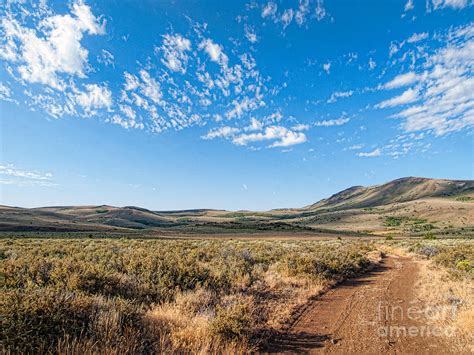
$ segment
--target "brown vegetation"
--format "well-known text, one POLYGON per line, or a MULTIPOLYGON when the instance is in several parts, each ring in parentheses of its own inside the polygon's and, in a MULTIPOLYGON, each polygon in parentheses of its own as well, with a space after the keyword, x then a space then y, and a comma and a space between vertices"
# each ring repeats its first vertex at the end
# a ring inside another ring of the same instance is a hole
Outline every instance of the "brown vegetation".
POLYGON ((149 353, 167 351, 197 352, 244 351, 258 348, 272 332, 279 329, 288 319, 294 309, 325 287, 362 271, 371 265, 370 254, 375 249, 369 244, 338 241, 326 242, 280 242, 116 240, 39 240, 5 239, 0 242, 2 286, 0 301, 0 312, 3 316, 1 334, 3 352, 22 353, 149 353))

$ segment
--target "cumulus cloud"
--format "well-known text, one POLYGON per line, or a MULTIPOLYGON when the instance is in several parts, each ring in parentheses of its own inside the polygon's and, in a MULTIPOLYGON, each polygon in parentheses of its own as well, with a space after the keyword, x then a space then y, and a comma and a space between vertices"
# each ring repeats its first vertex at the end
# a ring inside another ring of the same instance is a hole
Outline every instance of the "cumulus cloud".
POLYGON ((86 115, 90 115, 95 114, 96 110, 103 108, 110 109, 112 105, 112 94, 110 90, 105 86, 100 86, 96 84, 86 84, 85 87, 86 91, 78 92, 75 96, 75 100, 79 106, 83 108, 86 115))
POLYGON ((254 27, 253 26, 245 25, 244 29, 247 40, 252 43, 256 43, 258 40, 256 32, 254 27))
POLYGON ((265 128, 263 132, 254 133, 246 134, 241 134, 233 138, 232 142, 237 145, 246 145, 249 143, 265 141, 275 141, 268 146, 270 147, 286 147, 306 142, 307 139, 305 134, 301 132, 296 132, 284 127, 280 126, 270 126, 265 128))
POLYGON ((188 63, 189 57, 187 53, 191 50, 191 41, 178 34, 165 34, 163 37, 163 43, 161 47, 157 48, 157 51, 163 52, 163 57, 161 61, 166 67, 172 71, 177 72, 181 72, 183 75, 186 71, 186 64, 188 63))
POLYGON ((207 39, 207 40, 202 41, 199 46, 199 48, 205 50, 205 51, 209 56, 211 60, 222 65, 227 65, 228 59, 228 58, 224 53, 222 48, 223 47, 218 44, 214 43, 211 39, 207 39))
POLYGON ((277 6, 275 2, 269 1, 262 9, 261 16, 264 18, 275 15, 277 11, 277 6))
POLYGON ((319 121, 314 124, 316 126, 325 127, 336 126, 340 126, 345 124, 349 122, 351 120, 348 118, 341 117, 341 118, 336 119, 319 121))
POLYGON ((90 7, 79 1, 73 4, 69 15, 52 15, 41 20, 39 24, 34 28, 24 26, 12 16, 2 18, 1 27, 5 36, 0 46, 2 59, 18 63, 17 69, 21 79, 31 83, 41 83, 56 89, 63 89, 65 85, 60 74, 73 76, 84 77, 88 61, 88 51, 81 43, 84 33, 91 35, 100 35, 105 33, 105 22, 100 23, 97 17, 93 15, 90 7))
POLYGON ((250 126, 249 124, 244 130, 247 131, 257 131, 263 129, 263 125, 260 121, 255 118, 251 118, 250 126))
POLYGON ((133 111, 130 107, 124 106, 122 110, 122 106, 120 111, 124 112, 124 113, 126 117, 121 117, 121 116, 117 114, 113 115, 109 121, 110 122, 114 124, 120 125, 122 128, 127 129, 133 128, 138 129, 142 129, 144 128, 144 124, 140 122, 137 122, 136 117, 136 116, 133 111))

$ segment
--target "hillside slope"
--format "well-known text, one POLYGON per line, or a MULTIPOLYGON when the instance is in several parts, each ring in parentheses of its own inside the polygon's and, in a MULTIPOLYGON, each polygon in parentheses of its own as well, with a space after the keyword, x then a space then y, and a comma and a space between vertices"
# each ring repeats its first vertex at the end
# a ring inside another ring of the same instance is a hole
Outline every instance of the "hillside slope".
POLYGON ((328 198, 306 207, 311 210, 323 208, 339 209, 360 208, 367 208, 391 204, 418 200, 423 198, 467 196, 474 195, 474 180, 453 180, 433 179, 413 177, 406 177, 389 182, 385 184, 367 187, 359 186, 355 186, 335 194, 328 198))
POLYGON ((409 177, 395 180, 381 185, 365 187, 357 186, 349 188, 309 206, 297 209, 282 209, 265 212, 209 210, 153 211, 133 206, 119 207, 105 205, 95 206, 73 206, 33 208, 29 209, 4 206, 0 206, 0 231, 63 231, 68 232, 81 231, 122 232, 144 230, 151 231, 168 232, 174 235, 181 233, 215 234, 226 233, 280 232, 297 233, 328 233, 397 234, 411 234, 420 235, 429 231, 445 234, 474 233, 474 180, 446 180, 409 177))

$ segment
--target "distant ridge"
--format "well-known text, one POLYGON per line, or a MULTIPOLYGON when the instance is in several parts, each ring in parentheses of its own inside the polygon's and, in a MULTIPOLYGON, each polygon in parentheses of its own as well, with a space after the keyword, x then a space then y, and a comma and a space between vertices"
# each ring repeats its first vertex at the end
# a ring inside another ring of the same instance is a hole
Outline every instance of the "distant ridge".
POLYGON ((99 231, 166 230, 172 233, 191 232, 209 233, 230 230, 250 231, 273 230, 307 231, 313 228, 324 228, 336 230, 379 230, 385 228, 383 224, 385 216, 372 214, 366 209, 382 207, 391 213, 410 218, 417 216, 435 221, 445 222, 447 226, 453 225, 454 221, 457 226, 471 226, 470 221, 474 220, 474 180, 452 180, 415 177, 405 177, 384 184, 366 187, 362 186, 353 186, 311 205, 301 208, 271 210, 266 212, 238 211, 229 211, 209 209, 200 209, 169 211, 154 211, 134 206, 116 207, 107 205, 89 206, 63 206, 32 208, 24 208, 0 206, 0 231, 99 231), (424 207, 414 208, 418 201, 422 201, 424 207), (404 203, 408 205, 401 208, 404 203))

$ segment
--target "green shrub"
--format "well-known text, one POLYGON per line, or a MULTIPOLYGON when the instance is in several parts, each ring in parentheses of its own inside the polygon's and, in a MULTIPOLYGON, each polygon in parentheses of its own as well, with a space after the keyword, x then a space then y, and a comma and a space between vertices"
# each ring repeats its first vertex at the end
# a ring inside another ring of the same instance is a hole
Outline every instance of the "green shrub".
POLYGON ((436 236, 434 236, 432 232, 428 232, 424 235, 423 239, 428 240, 436 240, 436 236))
POLYGON ((250 337, 253 327, 253 317, 252 312, 253 308, 251 304, 247 303, 236 303, 226 308, 222 307, 218 307, 216 315, 210 325, 210 329, 211 333, 225 340, 230 341, 240 340, 241 341, 250 337))
MULTIPOLYGON (((208 321, 211 334, 223 342, 252 342, 258 337, 254 329, 261 329, 268 313, 273 311, 261 300, 262 296, 275 297, 266 281, 265 274, 269 269, 284 276, 293 276, 309 282, 316 280, 342 280, 370 266, 367 254, 374 249, 370 244, 344 241, 208 241, 105 239, 19 239, 0 240, 0 271, 2 286, 0 292, 1 336, 4 353, 145 353, 173 352, 160 340, 172 327, 158 329, 156 334, 149 334, 143 323, 148 310, 164 304, 171 304, 190 313, 198 313, 208 321), (186 301, 183 294, 201 295, 197 304, 186 301)), ((200 350, 183 348, 186 353, 200 350)))
POLYGON ((461 260, 456 263, 456 268, 459 270, 468 272, 472 270, 473 268, 473 267, 472 263, 468 260, 461 260))

